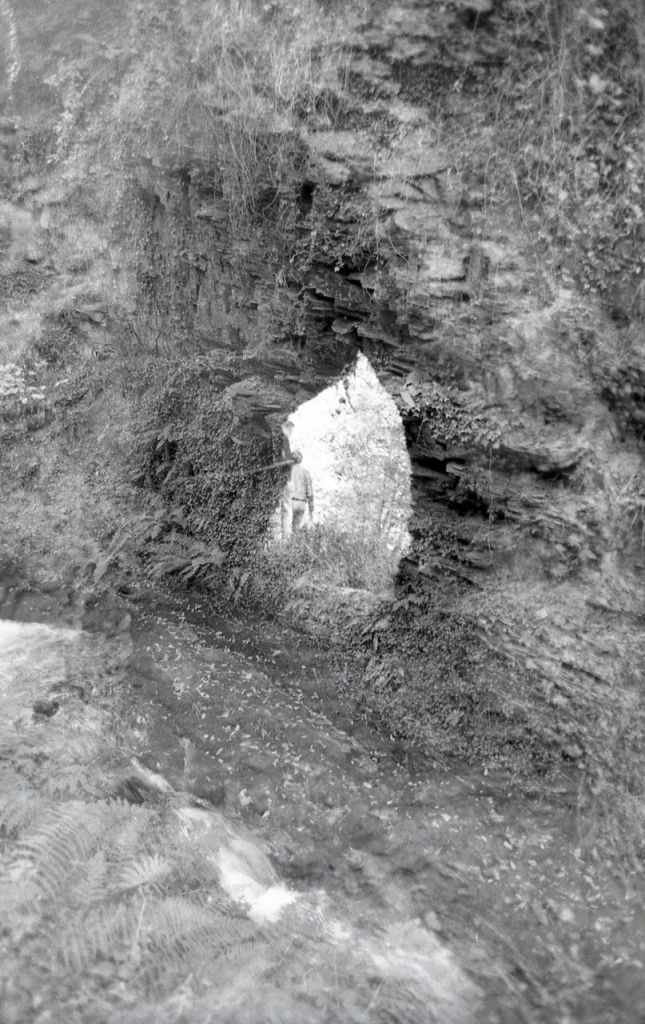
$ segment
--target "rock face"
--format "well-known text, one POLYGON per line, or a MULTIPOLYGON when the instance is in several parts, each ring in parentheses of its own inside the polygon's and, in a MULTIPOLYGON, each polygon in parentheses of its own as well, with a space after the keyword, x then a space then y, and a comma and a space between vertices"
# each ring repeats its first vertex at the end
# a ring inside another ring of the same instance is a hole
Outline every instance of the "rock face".
MULTIPOLYGON (((420 102, 421 85, 440 71, 439 46, 469 47, 474 65, 485 67, 495 46, 490 32, 473 34, 474 25, 495 26, 493 4, 463 4, 457 12, 435 4, 385 6, 353 41, 353 106, 342 125, 309 132, 302 140, 308 166, 297 185, 297 211, 282 251, 276 244, 276 223, 269 209, 264 222, 233 235, 216 176, 199 168, 163 169, 152 162, 139 173, 139 188, 157 263, 164 266, 178 322, 221 375, 228 367, 235 381, 227 390, 242 428, 278 420, 321 388, 362 351, 401 410, 413 466, 413 548, 404 565, 408 587, 429 590, 445 579, 458 581, 458 607, 468 607, 474 627, 506 660, 509 677, 520 670, 537 673, 547 694, 616 681, 625 649, 640 650, 630 625, 640 614, 641 547, 645 505, 641 484, 642 362, 592 302, 578 293, 567 274, 546 273, 515 212, 486 204, 485 182, 470 180, 441 142, 434 101, 420 102)), ((458 112, 443 81, 444 108, 458 112)))
MULTIPOLYGON (((200 352, 205 374, 237 421, 235 436, 275 434, 290 412, 326 387, 362 352, 400 409, 412 465, 412 543, 401 570, 401 592, 423 603, 431 596, 502 660, 500 687, 510 693, 519 674, 529 677, 557 710, 576 693, 615 682, 639 661, 645 494, 642 489, 645 368, 636 332, 608 320, 591 298, 576 291, 564 253, 554 251, 547 267, 516 207, 491 200, 485 178, 472 171, 449 139, 473 127, 465 114, 479 82, 505 58, 495 32, 504 13, 485 0, 447 4, 407 1, 371 5, 368 19, 351 39, 347 86, 336 120, 324 114, 288 146, 299 157, 291 180, 256 197, 254 219, 236 220, 228 206, 220 172, 188 158, 178 162, 148 152, 133 166, 120 220, 121 257, 113 262, 114 296, 129 312, 133 337, 160 350, 200 352)), ((0 262, 24 279, 24 290, 57 298, 48 263, 65 179, 63 173, 24 186, 21 205, 0 207, 0 262)), ((83 267, 72 254, 64 268, 72 282, 65 324, 51 322, 40 344, 49 359, 70 316, 88 351, 98 352, 115 329, 105 304, 87 284, 74 293, 83 267)), ((3 321, 12 359, 29 335, 29 318, 7 312, 3 321)), ((81 227, 87 262, 108 258, 106 243, 88 217, 81 227)), ((34 428, 47 420, 49 405, 32 394, 34 428)), ((11 151, 11 124, 0 125, 1 145, 11 151)))

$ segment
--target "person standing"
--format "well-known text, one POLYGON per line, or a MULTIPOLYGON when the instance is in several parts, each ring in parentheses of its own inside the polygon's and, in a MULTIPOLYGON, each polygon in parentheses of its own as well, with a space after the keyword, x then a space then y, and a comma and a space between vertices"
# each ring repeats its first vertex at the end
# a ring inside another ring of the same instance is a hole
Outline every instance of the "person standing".
POLYGON ((294 450, 292 457, 294 461, 286 489, 283 519, 283 536, 286 537, 302 528, 307 510, 309 510, 310 517, 313 521, 314 509, 314 494, 311 474, 302 465, 302 453, 294 450), (284 520, 288 518, 288 512, 291 513, 291 528, 289 531, 289 524, 284 520))

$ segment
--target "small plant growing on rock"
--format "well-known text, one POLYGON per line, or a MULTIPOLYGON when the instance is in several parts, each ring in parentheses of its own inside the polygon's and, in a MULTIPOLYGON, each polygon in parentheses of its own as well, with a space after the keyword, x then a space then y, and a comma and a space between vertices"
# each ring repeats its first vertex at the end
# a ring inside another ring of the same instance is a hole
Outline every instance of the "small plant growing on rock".
POLYGON ((35 371, 26 371, 15 363, 0 365, 0 401, 6 406, 17 403, 24 406, 33 405, 46 400, 45 389, 29 382, 25 379, 29 376, 35 376, 35 371))
POLYGON ((358 621, 390 592, 400 553, 388 548, 378 526, 342 530, 335 524, 319 524, 312 528, 302 530, 282 543, 273 544, 258 554, 254 567, 235 590, 236 603, 266 612, 283 614, 289 619, 315 626, 325 623, 358 621))

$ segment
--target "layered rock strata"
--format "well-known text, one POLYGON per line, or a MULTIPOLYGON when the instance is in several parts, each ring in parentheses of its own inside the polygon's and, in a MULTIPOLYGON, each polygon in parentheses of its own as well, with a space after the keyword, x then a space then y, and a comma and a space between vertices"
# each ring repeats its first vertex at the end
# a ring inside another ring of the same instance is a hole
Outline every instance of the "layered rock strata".
POLYGON ((621 334, 560 267, 562 252, 546 267, 517 208, 489 204, 485 181, 472 174, 453 143, 443 141, 442 124, 447 117, 458 123, 487 68, 499 61, 493 4, 407 4, 379 6, 351 41, 350 88, 337 123, 315 124, 299 138, 303 172, 288 184, 288 199, 269 192, 254 224, 233 224, 217 171, 187 160, 180 165, 151 153, 131 170, 139 227, 135 248, 145 238, 145 270, 134 283, 126 268, 115 269, 156 347, 182 340, 203 354, 217 392, 225 393, 241 432, 269 433, 303 400, 320 390, 362 351, 401 410, 413 466, 413 547, 403 568, 403 586, 414 592, 436 595, 449 580, 447 603, 465 615, 484 643, 505 659, 508 687, 518 671, 533 677, 556 709, 581 687, 610 686, 638 660, 644 513, 641 443, 645 370, 632 334, 621 334))

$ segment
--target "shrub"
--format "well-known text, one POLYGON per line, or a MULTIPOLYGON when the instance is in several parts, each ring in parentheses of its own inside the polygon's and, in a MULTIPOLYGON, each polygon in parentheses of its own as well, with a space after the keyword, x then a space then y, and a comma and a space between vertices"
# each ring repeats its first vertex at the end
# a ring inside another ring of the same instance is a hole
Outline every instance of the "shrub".
POLYGON ((217 367, 210 360, 197 357, 180 361, 161 358, 150 360, 140 378, 134 384, 128 400, 139 406, 134 431, 137 441, 130 458, 133 478, 141 489, 142 507, 124 532, 124 552, 133 548, 144 553, 153 576, 163 575, 176 557, 176 570, 192 577, 198 574, 215 584, 221 575, 216 571, 226 555, 226 572, 236 567, 249 568, 263 542, 284 481, 285 469, 260 473, 256 470, 279 460, 282 438, 255 434, 240 441, 236 433, 237 425, 217 367))
POLYGON ((319 524, 308 529, 303 529, 282 542, 271 542, 259 553, 252 566, 232 579, 232 595, 235 602, 265 612, 286 613, 290 618, 312 624, 334 621, 339 617, 345 622, 371 608, 390 593, 398 564, 399 552, 390 550, 384 542, 383 534, 378 528, 355 524, 348 529, 340 529, 337 525, 319 524))

